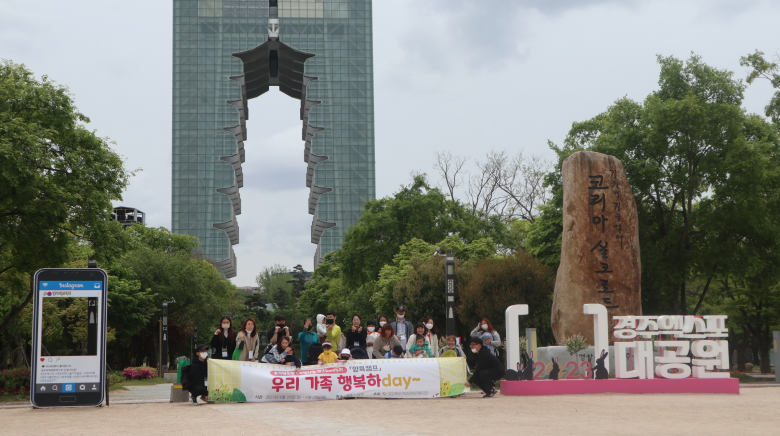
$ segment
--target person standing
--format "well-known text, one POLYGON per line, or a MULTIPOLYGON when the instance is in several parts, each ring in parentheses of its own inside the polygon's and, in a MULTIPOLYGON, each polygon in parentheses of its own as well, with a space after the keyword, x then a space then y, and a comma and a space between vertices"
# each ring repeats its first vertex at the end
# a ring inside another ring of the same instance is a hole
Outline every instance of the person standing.
POLYGON ((362 320, 359 315, 355 314, 352 318, 352 325, 345 331, 346 341, 346 348, 350 349, 355 347, 359 347, 365 350, 367 345, 366 346, 367 331, 361 325, 362 320))
POLYGON ((505 370, 502 364, 499 360, 488 348, 483 345, 483 341, 479 338, 470 338, 470 344, 471 350, 476 356, 476 366, 470 379, 464 386, 470 387, 472 383, 480 387, 485 393, 484 398, 492 397, 496 395, 495 382, 504 376, 505 370))
POLYGON ((197 401, 198 395, 204 401, 208 401, 208 390, 206 386, 208 367, 206 361, 208 357, 208 347, 202 344, 195 347, 195 357, 190 365, 186 388, 190 393, 190 405, 199 405, 197 401))
POLYGON ((366 350, 369 358, 374 358, 373 354, 374 340, 380 335, 376 330, 376 324, 374 320, 368 320, 366 324, 367 335, 366 338, 366 350))
POLYGON ((397 346, 403 350, 399 340, 395 334, 391 324, 387 324, 381 328, 379 337, 375 339, 374 344, 373 354, 375 358, 380 359, 385 357, 387 353, 393 350, 397 346))
POLYGON ((226 360, 231 360, 236 344, 236 337, 232 326, 232 322, 230 317, 226 315, 221 318, 220 328, 216 329, 214 336, 211 338, 210 345, 213 350, 212 357, 213 359, 226 360))
POLYGON ((379 329, 388 323, 389 320, 387 316, 383 315, 379 315, 377 319, 377 321, 378 325, 377 330, 379 329))
POLYGON ((267 333, 267 339, 270 344, 276 344, 279 338, 285 336, 291 337, 290 329, 285 323, 285 316, 281 314, 277 314, 274 320, 275 324, 267 333))
POLYGON ((240 361, 246 361, 257 362, 259 358, 259 347, 260 343, 257 332, 256 323, 253 318, 247 318, 243 323, 241 329, 236 338, 237 344, 236 346, 241 350, 239 358, 240 361))
POLYGON ((492 353, 495 353, 495 348, 501 344, 500 335, 493 327, 488 318, 483 318, 471 333, 471 338, 481 338, 483 341, 483 345, 487 347, 492 353))
POLYGON ((410 335, 414 334, 414 325, 409 321, 405 320, 405 307, 402 305, 397 306, 395 311, 396 315, 396 320, 389 323, 400 343, 400 345, 406 349, 406 345, 410 335))
POLYGON ((440 352, 440 342, 434 322, 433 317, 427 317, 425 322, 426 332, 426 336, 430 345, 430 347, 434 354, 434 357, 439 356, 440 352))
POLYGON ((320 340, 330 342, 334 346, 338 346, 341 340, 342 333, 340 327, 336 323, 336 316, 334 311, 330 311, 326 313, 325 323, 326 323, 326 335, 320 335, 320 340))
POLYGON ((313 323, 311 318, 305 318, 303 325, 303 331, 299 333, 298 338, 300 345, 301 362, 305 365, 313 364, 316 362, 309 362, 308 353, 309 348, 312 344, 319 343, 318 335, 313 330, 313 323))

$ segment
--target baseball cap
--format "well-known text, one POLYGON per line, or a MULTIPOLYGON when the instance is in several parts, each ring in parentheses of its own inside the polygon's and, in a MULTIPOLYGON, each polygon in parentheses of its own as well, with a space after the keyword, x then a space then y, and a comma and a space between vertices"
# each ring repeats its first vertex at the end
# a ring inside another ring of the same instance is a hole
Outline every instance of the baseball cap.
POLYGON ((405 307, 402 305, 400 305, 396 307, 395 311, 399 312, 400 311, 405 311, 405 307))
POLYGON ((351 357, 351 354, 350 350, 345 348, 345 350, 344 348, 340 354, 343 355, 350 355, 351 357))
POLYGON ((324 341, 323 343, 322 341, 322 346, 324 347, 328 346, 326 347, 332 347, 332 345, 330 341, 324 341))

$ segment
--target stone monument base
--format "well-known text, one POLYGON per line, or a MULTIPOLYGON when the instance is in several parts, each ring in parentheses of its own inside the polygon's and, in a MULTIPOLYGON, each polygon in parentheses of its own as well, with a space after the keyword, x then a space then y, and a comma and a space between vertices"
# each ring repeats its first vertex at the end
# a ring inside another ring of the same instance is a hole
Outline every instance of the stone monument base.
POLYGON ((739 394, 739 379, 733 378, 699 379, 700 378, 669 379, 655 378, 653 379, 617 379, 595 380, 565 380, 501 381, 500 390, 501 394, 506 395, 534 396, 539 395, 592 394, 609 393, 643 394, 664 393, 674 393, 739 394))

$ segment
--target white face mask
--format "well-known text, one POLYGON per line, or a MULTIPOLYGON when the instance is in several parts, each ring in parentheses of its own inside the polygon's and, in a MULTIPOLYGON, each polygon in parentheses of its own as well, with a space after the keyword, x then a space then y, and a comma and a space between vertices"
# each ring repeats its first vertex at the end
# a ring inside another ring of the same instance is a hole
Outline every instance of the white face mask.
POLYGON ((206 359, 208 356, 208 352, 202 352, 198 354, 200 355, 199 356, 204 359, 206 359))
POLYGON ((488 325, 486 324, 482 324, 481 327, 483 330, 487 331, 488 329, 488 325))
POLYGON ((370 332, 374 332, 375 331, 375 327, 369 327, 366 329, 370 332))
POLYGON ((404 320, 404 315, 397 314, 397 318, 402 320, 403 318, 404 320))
POLYGON ((386 322, 383 321, 379 322, 380 326, 380 327, 384 327, 386 324, 386 322))
POLYGON ((475 354, 479 351, 475 348, 471 348, 472 353, 476 353, 475 354))
POLYGON ((425 325, 428 330, 432 329, 433 328, 433 324, 427 324, 425 325))

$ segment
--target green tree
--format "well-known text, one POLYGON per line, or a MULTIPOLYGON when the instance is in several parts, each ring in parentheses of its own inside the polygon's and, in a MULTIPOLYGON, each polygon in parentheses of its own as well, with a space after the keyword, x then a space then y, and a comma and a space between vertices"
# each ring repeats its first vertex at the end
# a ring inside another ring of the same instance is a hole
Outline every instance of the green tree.
MULTIPOLYGON (((689 313, 698 302, 690 302, 688 285, 697 278, 708 277, 726 265, 716 257, 729 255, 712 244, 717 235, 733 235, 734 231, 708 218, 716 204, 744 204, 744 199, 731 195, 723 188, 737 179, 749 184, 750 170, 740 163, 760 147, 766 136, 749 135, 747 125, 761 121, 748 118, 741 107, 744 86, 727 71, 719 70, 704 64, 698 56, 693 55, 686 63, 671 57, 658 57, 661 70, 658 90, 652 93, 641 104, 625 98, 619 100, 605 112, 587 121, 574 123, 563 148, 554 148, 559 156, 558 171, 564 159, 577 150, 591 150, 615 156, 623 162, 637 202, 642 256, 643 305, 646 312, 689 313), (734 177, 741 170, 745 176, 734 177)), ((542 223, 548 219, 552 227, 532 229, 533 253, 548 253, 561 236, 549 230, 558 226, 562 201, 559 171, 548 178, 553 187, 554 201, 543 215, 542 223)))
POLYGON ((286 316, 295 303, 295 299, 293 295, 293 285, 289 282, 292 278, 292 274, 290 274, 289 270, 281 265, 277 264, 270 267, 264 267, 256 278, 256 282, 259 288, 258 292, 264 293, 274 308, 276 314, 282 313, 286 316))
POLYGON ((5 331, 24 307, 31 301, 32 295, 26 276, 40 268, 61 266, 69 260, 74 242, 90 244, 96 259, 107 260, 121 252, 123 237, 120 224, 111 218, 113 200, 119 200, 131 174, 124 169, 121 157, 111 150, 108 140, 87 129, 88 118, 77 110, 66 87, 56 85, 45 76, 38 81, 24 65, 3 61, 0 65, 0 296, 2 312, 0 316, 0 333, 5 331))
POLYGON ((765 59, 763 52, 756 50, 753 54, 740 58, 740 65, 752 68, 747 78, 747 83, 751 84, 758 78, 769 80, 773 87, 778 90, 774 94, 769 103, 765 108, 765 112, 766 116, 771 118, 776 125, 780 125, 780 65, 776 62, 770 62, 765 59))
MULTIPOLYGON (((175 234, 163 228, 153 228, 135 225, 126 230, 132 239, 128 246, 133 248, 106 268, 109 273, 135 287, 135 292, 130 291, 124 295, 142 295, 143 299, 135 299, 134 304, 138 304, 136 315, 140 319, 148 315, 147 309, 150 297, 153 314, 142 324, 143 328, 131 338, 123 337, 129 341, 134 338, 136 349, 131 351, 137 362, 145 357, 149 365, 153 366, 157 364, 158 322, 162 312, 162 301, 176 301, 169 306, 169 318, 176 320, 177 325, 204 326, 206 331, 217 327, 219 318, 229 310, 236 291, 235 286, 223 278, 213 264, 201 258, 197 252, 198 239, 191 236, 175 234)), ((173 359, 178 348, 185 346, 183 340, 179 343, 169 342, 169 358, 173 359)))
POLYGON ((391 197, 368 202, 357 224, 350 228, 344 238, 344 242, 337 257, 341 265, 340 272, 345 286, 355 289, 370 281, 376 280, 383 266, 392 263, 401 246, 415 238, 430 243, 436 243, 451 234, 457 234, 467 242, 488 236, 498 243, 503 243, 507 233, 505 225, 499 221, 498 217, 481 217, 469 211, 459 203, 448 199, 437 189, 430 188, 423 176, 416 176, 411 185, 402 187, 400 191, 391 197))
POLYGON ((529 315, 521 319, 523 325, 536 328, 539 341, 543 344, 555 344, 550 325, 550 318, 554 281, 551 269, 525 252, 519 252, 510 256, 488 257, 474 264, 465 283, 459 286, 458 299, 456 310, 460 322, 464 324, 468 332, 475 327, 482 318, 487 317, 495 329, 505 333, 505 311, 507 307, 517 304, 529 304, 529 315))

